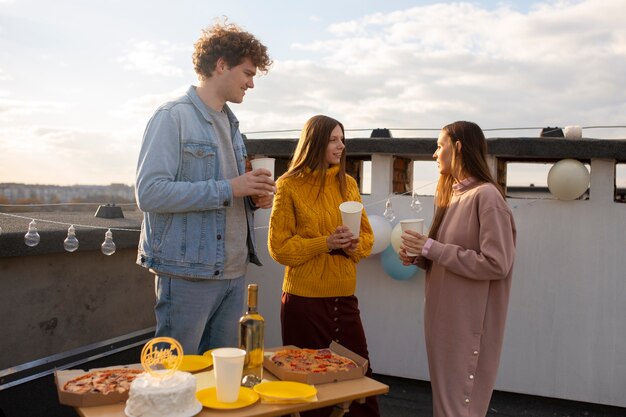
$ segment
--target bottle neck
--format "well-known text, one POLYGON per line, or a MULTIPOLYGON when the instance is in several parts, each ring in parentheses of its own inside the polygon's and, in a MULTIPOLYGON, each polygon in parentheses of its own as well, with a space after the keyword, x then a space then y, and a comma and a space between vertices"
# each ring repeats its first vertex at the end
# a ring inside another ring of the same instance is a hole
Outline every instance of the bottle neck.
POLYGON ((248 287, 248 310, 247 308, 248 313, 257 313, 257 305, 258 291, 258 287, 256 286, 252 286, 252 285, 248 287))

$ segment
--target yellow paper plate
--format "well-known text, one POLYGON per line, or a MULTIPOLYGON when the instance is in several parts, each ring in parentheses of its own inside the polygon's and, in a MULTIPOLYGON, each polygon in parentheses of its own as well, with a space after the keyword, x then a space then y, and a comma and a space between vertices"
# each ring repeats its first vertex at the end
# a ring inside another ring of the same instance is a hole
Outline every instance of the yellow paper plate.
POLYGON ((215 386, 215 382, 214 373, 209 370, 203 370, 198 372, 192 373, 196 380, 196 391, 199 391, 203 389, 215 386))
POLYGON ((212 355, 211 353, 213 349, 210 349, 203 353, 203 356, 208 357, 212 359, 212 355))
POLYGON ((207 368, 213 364, 212 356, 207 357, 202 355, 183 355, 183 359, 179 369, 180 371, 193 372, 201 370, 207 368))
POLYGON ((318 392, 314 386, 302 383, 290 381, 272 381, 270 382, 264 382, 254 386, 254 390, 264 398, 273 399, 284 399, 288 400, 295 399, 306 399, 314 396, 318 392))
POLYGON ((233 409, 242 408, 254 404, 259 399, 259 395, 251 389, 246 387, 241 387, 240 390, 238 399, 234 402, 230 403, 225 403, 217 401, 216 388, 212 387, 201 390, 196 393, 196 398, 200 401, 203 406, 214 409, 233 409))

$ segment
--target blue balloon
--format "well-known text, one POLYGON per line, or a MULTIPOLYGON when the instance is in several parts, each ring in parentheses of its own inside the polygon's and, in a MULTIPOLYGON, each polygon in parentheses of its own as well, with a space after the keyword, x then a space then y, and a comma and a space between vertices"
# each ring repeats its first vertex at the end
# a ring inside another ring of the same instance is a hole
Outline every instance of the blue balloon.
POLYGON ((390 245, 381 253, 381 261, 383 269, 391 278, 398 280, 407 280, 417 273, 418 267, 414 265, 404 266, 399 258, 392 245, 390 245))

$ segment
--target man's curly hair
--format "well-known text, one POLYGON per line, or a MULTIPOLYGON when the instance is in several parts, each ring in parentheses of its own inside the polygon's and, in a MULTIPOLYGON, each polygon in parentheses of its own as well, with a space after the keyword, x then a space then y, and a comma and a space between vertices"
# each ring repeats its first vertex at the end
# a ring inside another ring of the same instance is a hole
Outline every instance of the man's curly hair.
POLYGON ((225 23, 216 23, 216 24, 202 31, 202 35, 194 45, 194 52, 192 57, 195 71, 199 76, 205 79, 210 77, 215 69, 218 60, 221 56, 231 68, 242 63, 245 58, 249 58, 259 71, 266 73, 269 69, 272 62, 267 52, 267 47, 263 44, 251 34, 243 30, 235 24, 225 23))

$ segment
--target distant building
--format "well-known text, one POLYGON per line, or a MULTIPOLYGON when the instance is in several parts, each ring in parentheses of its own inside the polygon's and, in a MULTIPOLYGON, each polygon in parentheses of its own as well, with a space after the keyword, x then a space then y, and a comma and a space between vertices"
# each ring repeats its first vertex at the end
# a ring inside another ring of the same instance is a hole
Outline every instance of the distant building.
POLYGON ((0 202, 4 204, 48 204, 71 203, 101 203, 124 204, 135 202, 134 193, 134 187, 119 183, 107 185, 77 185, 67 186, 12 183, 0 183, 0 202))

